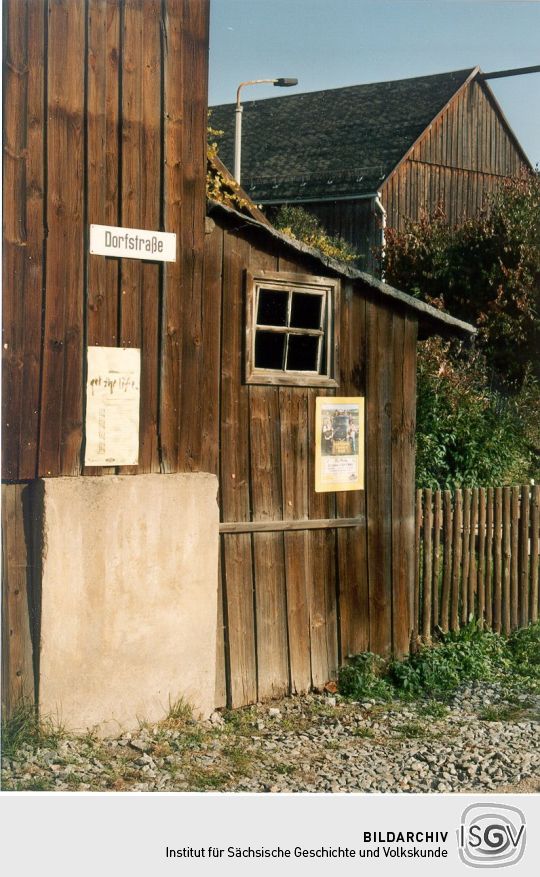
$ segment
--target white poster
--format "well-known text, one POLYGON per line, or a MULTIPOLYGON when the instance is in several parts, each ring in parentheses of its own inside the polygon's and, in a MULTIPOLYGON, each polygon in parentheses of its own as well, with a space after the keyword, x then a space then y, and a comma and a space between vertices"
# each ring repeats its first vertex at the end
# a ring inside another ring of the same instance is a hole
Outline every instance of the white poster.
POLYGON ((100 347, 89 347, 87 352, 86 435, 85 466, 137 465, 139 448, 140 365, 140 350, 132 348, 100 347))

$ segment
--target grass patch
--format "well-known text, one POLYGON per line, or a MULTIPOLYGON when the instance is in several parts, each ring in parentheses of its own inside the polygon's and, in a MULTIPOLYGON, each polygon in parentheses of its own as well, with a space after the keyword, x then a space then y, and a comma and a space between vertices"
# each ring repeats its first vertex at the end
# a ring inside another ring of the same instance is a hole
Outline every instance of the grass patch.
POLYGON ((33 751, 39 748, 55 748, 65 736, 65 731, 61 726, 57 726, 49 719, 39 718, 33 705, 21 702, 14 710, 9 718, 2 721, 1 735, 2 747, 2 758, 15 758, 22 747, 28 747, 33 751))
POLYGON ((400 736, 408 739, 423 738, 429 736, 429 732, 427 728, 418 722, 409 722, 404 724, 395 731, 400 736))
POLYGON ((357 728, 352 731, 352 736, 360 738, 372 738, 375 736, 374 732, 371 728, 367 727, 360 727, 362 728, 357 728))
POLYGON ((438 718, 437 711, 441 708, 433 703, 447 700, 461 685, 475 681, 503 682, 507 690, 540 692, 540 624, 532 625, 507 637, 479 629, 475 623, 471 623, 458 633, 446 633, 438 645, 423 647, 416 653, 401 661, 387 661, 368 652, 354 657, 340 672, 338 681, 340 693, 345 697, 356 700, 375 698, 380 700, 429 698, 433 715, 438 718))
POLYGON ((528 718, 527 710, 521 706, 509 704, 499 704, 490 706, 483 709, 478 713, 479 720, 489 722, 518 722, 528 718))
POLYGON ((273 769, 277 774, 285 776, 290 776, 295 772, 295 768, 293 765, 282 763, 278 763, 273 765, 273 769))
POLYGON ((425 715, 435 719, 443 719, 448 713, 448 707, 443 702, 435 700, 429 700, 418 705, 418 711, 425 715))

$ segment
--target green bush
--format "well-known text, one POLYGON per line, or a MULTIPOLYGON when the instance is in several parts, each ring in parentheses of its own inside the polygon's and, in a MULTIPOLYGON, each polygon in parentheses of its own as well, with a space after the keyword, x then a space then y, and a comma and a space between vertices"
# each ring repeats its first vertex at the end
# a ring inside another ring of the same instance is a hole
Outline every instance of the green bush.
POLYGON ((457 633, 444 634, 440 644, 422 647, 418 652, 400 661, 394 660, 387 661, 368 652, 353 657, 347 666, 340 670, 338 681, 339 691, 343 696, 356 700, 375 698, 380 700, 422 698, 443 700, 452 695, 461 685, 478 680, 488 682, 503 681, 508 689, 540 690, 540 624, 536 624, 512 634, 509 638, 487 631, 483 631, 473 622, 457 633))
POLYGON ((341 694, 352 699, 359 700, 371 699, 388 700, 393 696, 393 690, 391 684, 382 677, 386 672, 386 662, 380 657, 370 652, 366 652, 353 657, 347 666, 341 668, 339 672, 339 690, 341 694))

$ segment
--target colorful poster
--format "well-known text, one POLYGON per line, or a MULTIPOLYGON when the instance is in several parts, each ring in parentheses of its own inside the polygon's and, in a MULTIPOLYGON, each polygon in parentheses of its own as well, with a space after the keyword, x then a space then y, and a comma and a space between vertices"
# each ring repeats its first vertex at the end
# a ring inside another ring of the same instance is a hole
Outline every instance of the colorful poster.
POLYGON ((316 398, 316 419, 315 492, 364 490, 364 397, 335 397, 325 396, 316 398))
POLYGON ((140 350, 132 348, 89 347, 87 354, 88 371, 86 397, 86 433, 85 466, 138 465, 139 446, 140 366, 140 350))

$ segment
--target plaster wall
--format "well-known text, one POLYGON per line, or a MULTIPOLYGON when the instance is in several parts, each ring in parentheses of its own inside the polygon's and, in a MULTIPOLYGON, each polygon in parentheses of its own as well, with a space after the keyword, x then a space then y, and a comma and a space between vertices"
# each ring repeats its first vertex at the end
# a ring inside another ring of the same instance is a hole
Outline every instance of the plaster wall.
POLYGON ((39 668, 39 706, 42 716, 49 716, 75 731, 95 727, 102 735, 138 726, 139 720, 157 721, 167 713, 170 704, 182 697, 192 705, 195 715, 207 717, 214 707, 218 565, 218 534, 217 477, 203 473, 43 479, 41 493, 41 610, 39 668))

